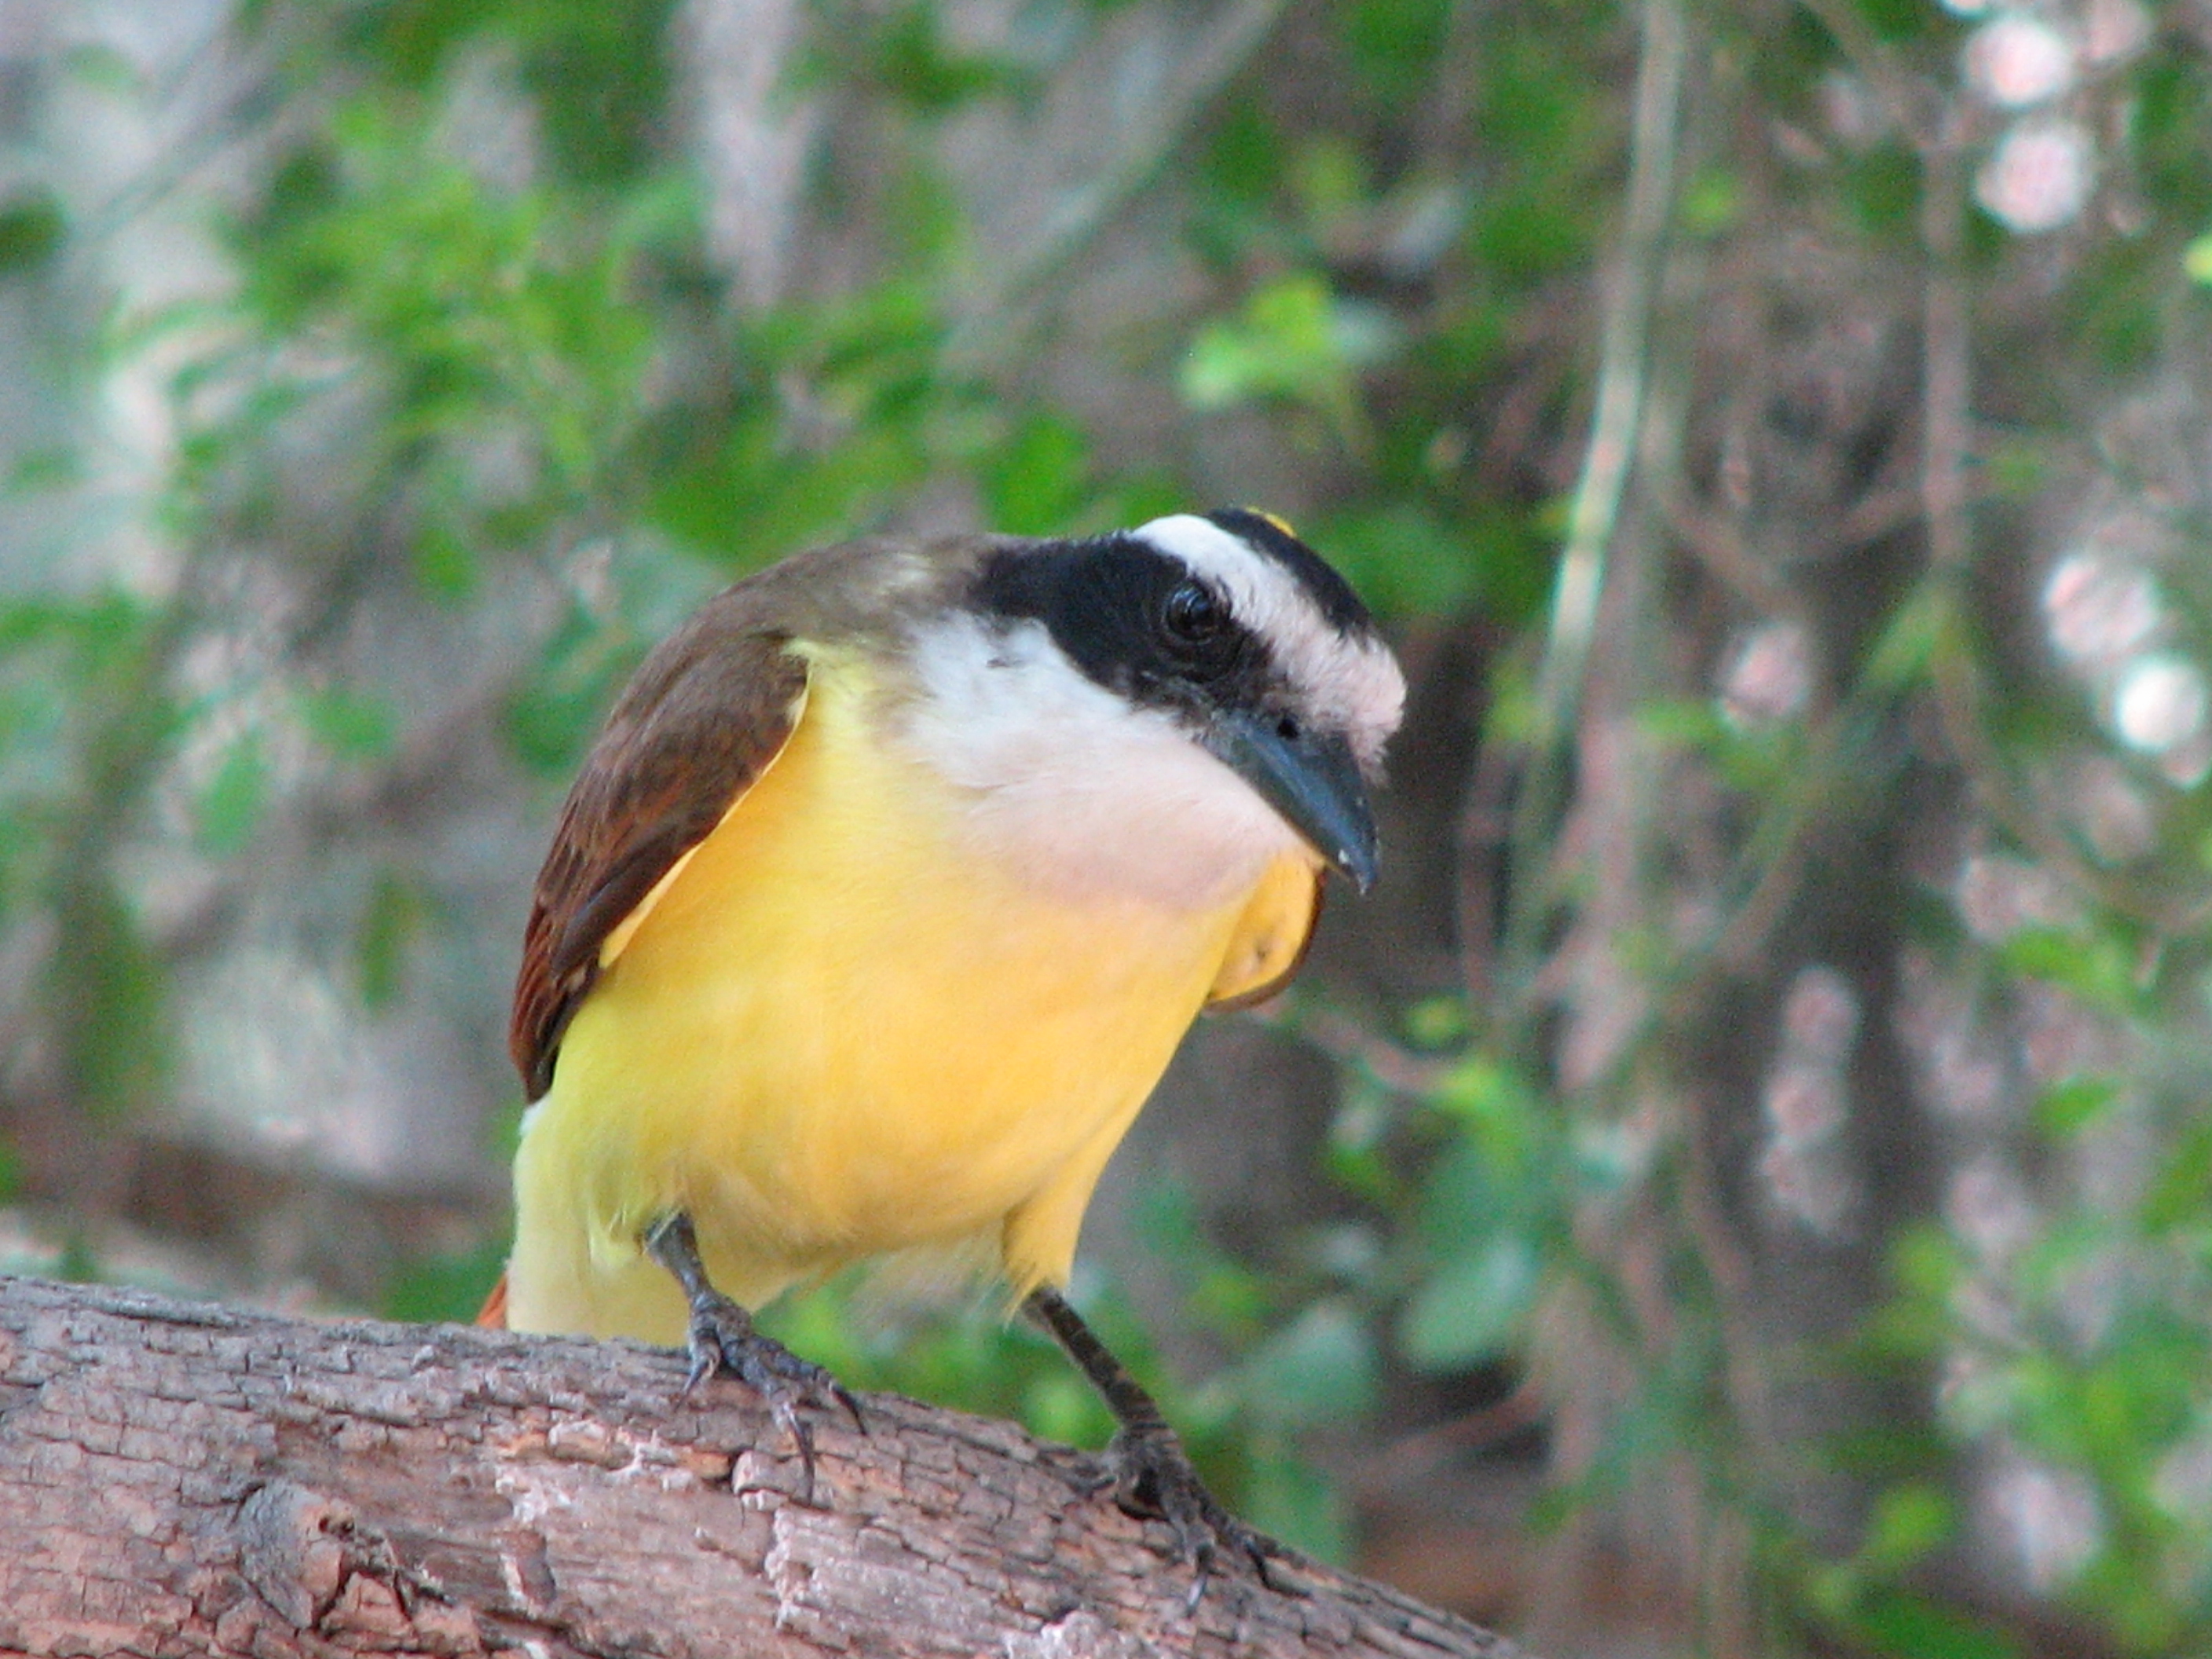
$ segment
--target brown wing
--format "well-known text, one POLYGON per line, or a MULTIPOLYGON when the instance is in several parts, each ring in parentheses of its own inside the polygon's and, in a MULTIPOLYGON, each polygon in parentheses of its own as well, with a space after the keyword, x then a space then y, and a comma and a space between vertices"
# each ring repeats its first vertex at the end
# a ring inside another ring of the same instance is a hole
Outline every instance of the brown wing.
POLYGON ((762 623, 753 589, 742 585, 720 595, 651 654, 619 700, 564 805, 535 890, 526 932, 509 1031, 509 1050, 533 1102, 550 1088, 562 1033, 597 976, 603 942, 687 851, 702 841, 780 751, 794 726, 807 680, 805 663, 786 649, 787 635, 762 623))

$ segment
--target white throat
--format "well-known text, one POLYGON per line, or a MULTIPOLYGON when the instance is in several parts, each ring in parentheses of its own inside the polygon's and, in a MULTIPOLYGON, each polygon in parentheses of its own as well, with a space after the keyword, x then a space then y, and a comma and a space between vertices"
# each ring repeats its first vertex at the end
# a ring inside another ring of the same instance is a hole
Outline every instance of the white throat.
POLYGON ((1304 844, 1249 786, 1198 744, 1166 714, 1138 708, 1082 674, 1036 621, 997 629, 964 611, 928 623, 914 638, 915 693, 891 710, 892 738, 966 797, 963 829, 975 839, 975 850, 1042 890, 1073 902, 1127 901, 1188 911, 1217 907, 1252 885, 1270 861, 1304 844))

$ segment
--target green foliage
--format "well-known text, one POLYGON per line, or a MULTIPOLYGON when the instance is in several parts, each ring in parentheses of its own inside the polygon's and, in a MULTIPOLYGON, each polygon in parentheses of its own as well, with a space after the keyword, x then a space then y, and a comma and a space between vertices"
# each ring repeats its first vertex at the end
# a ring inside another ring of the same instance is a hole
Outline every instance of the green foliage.
MULTIPOLYGON (((2170 1142, 2140 1204, 2122 1212, 2086 1206, 2056 1218, 2043 1243, 2010 1261, 1987 1261, 1932 1230, 1908 1237, 1897 1257, 1898 1296, 1878 1329, 1889 1353, 1909 1358, 1949 1353, 1966 1376, 1949 1401, 1948 1424, 1963 1441, 2009 1440, 2080 1482, 2100 1517, 2088 1556, 2074 1569, 2073 1594, 2132 1648, 2191 1650, 2212 1631, 2212 1595, 2203 1588, 2212 1537, 2201 1494, 2205 1376, 2212 1367, 2212 1152, 2202 1123, 2188 1126, 2170 1142), (1996 1297, 2014 1336, 1962 1322, 1967 1296, 1996 1297)), ((1879 1527, 1866 1548, 1877 1551, 1879 1527)))
POLYGON ((59 915, 67 945, 56 954, 47 988, 67 1077, 78 1099, 95 1112, 112 1115, 154 1103, 169 1076, 173 1042, 165 970, 128 902, 104 883, 70 890, 59 915))
POLYGON ((1453 11, 1446 0, 1356 0, 1331 9, 1330 20, 1343 41, 1364 90, 1374 98, 1404 108, 1414 107, 1428 85, 1445 44, 1453 11))
POLYGON ((2212 182, 2201 163, 2204 129, 2212 120, 2212 71, 2200 57, 2183 52, 2158 52, 2142 61, 2130 80, 2135 97, 2128 110, 2131 152, 2152 199, 2169 222, 2193 230, 2212 218, 2212 182))
POLYGON ((494 1237, 470 1250, 428 1255, 403 1268, 387 1288, 378 1311, 387 1319, 426 1322, 471 1322, 505 1269, 507 1242, 503 1237, 494 1237))
POLYGON ((1071 420, 1050 411, 1041 411, 1019 421, 981 462, 979 480, 992 523, 1008 534, 1053 534, 1075 522, 1091 490, 1094 466, 1085 434, 1071 420))
POLYGON ((1899 144, 1874 145, 1854 161, 1844 178, 1844 204, 1866 234, 1879 240, 1901 236, 1911 228, 1918 210, 1920 181, 1918 164, 1909 150, 1899 144))
POLYGON ((1865 1593, 1830 1615, 1838 1633, 1870 1651, 1898 1659, 2016 1659, 2021 1651, 2015 1644, 1984 1624, 1931 1597, 1885 1586, 1865 1593))
POLYGON ((307 689, 301 695, 299 710, 304 728, 329 754, 340 760, 366 762, 381 759, 391 754, 397 735, 397 718, 387 697, 343 684, 307 689))
POLYGON ((1314 526, 1312 532, 1378 614, 1395 617, 1434 617, 1468 613, 1480 602, 1518 588, 1516 575, 1537 563, 1538 551, 1522 538, 1523 524, 1510 514, 1492 515, 1498 521, 1486 525, 1473 514, 1454 522, 1419 499, 1400 498, 1336 513, 1314 526))
POLYGON ((866 20, 836 42, 836 75, 847 82, 875 88, 921 116, 949 116, 980 99, 1020 94, 1030 89, 1030 81, 1019 64, 1006 57, 962 49, 951 42, 939 8, 919 0, 905 0, 866 20))
POLYGON ((400 872, 388 869, 380 873, 371 887, 356 934, 356 982, 362 1005, 373 1012, 393 1006, 403 990, 409 951, 424 925, 424 901, 418 886, 400 872))
POLYGON ((1534 1311, 1541 1261, 1529 1240, 1512 1231, 1484 1230, 1485 1236, 1474 1241, 1455 1241, 1449 1256, 1409 1297, 1399 1325, 1399 1343, 1407 1360, 1420 1370, 1441 1372, 1465 1370, 1511 1358, 1525 1340, 1525 1322, 1534 1311))
POLYGON ((1511 289, 1523 288, 1566 270, 1584 269, 1596 249, 1598 228, 1588 212, 1585 191, 1615 160, 1614 110, 1582 53, 1602 24, 1592 15, 1557 13, 1543 30, 1527 28, 1516 19, 1502 16, 1481 44, 1496 58, 1481 80, 1476 118, 1511 159, 1507 175, 1485 193, 1468 226, 1468 246, 1484 275, 1511 289))
POLYGON ((260 823, 269 789, 267 761, 261 733, 250 729, 234 741, 198 798, 196 812, 198 839, 204 851, 222 858, 245 850, 260 823))
POLYGON ((0 279, 36 272, 49 264, 65 243, 68 228, 63 208, 50 192, 34 190, 0 204, 0 279))
POLYGON ((2110 244, 2097 249, 2070 289, 2068 307, 2069 330, 2101 372, 2118 377, 2143 371, 2154 365, 2165 343, 2172 284, 2172 254, 2169 243, 2160 241, 2110 244))
MULTIPOLYGON (((1306 1375, 1330 1374, 1332 1414, 1340 1420, 1368 1410, 1374 1382, 1387 1364, 1445 1378, 1511 1364, 1526 1350, 1529 1327, 1549 1277, 1562 1262, 1569 1209, 1585 1180, 1601 1178, 1595 1165, 1581 1173, 1552 1103, 1513 1066, 1478 1045, 1463 1009, 1443 998, 1417 1006, 1408 1019, 1408 1036, 1424 1047, 1440 1050, 1437 1081, 1418 1105, 1356 1080, 1347 1090, 1330 1145, 1330 1165, 1336 1178, 1389 1224, 1382 1235, 1364 1227, 1322 1229, 1308 1241, 1307 1257, 1322 1270, 1306 1292, 1308 1309, 1270 1340, 1286 1356, 1307 1354, 1306 1375)), ((1280 1407, 1300 1397, 1296 1372, 1249 1371, 1280 1407)))
POLYGON ((617 463, 641 416, 641 382, 657 344, 653 324, 633 298, 646 262, 689 233, 684 191, 672 186, 641 191, 613 215, 543 187, 501 188, 444 149, 416 112, 361 96, 333 110, 321 131, 276 170, 261 210, 233 239, 245 271, 244 321, 272 340, 303 334, 350 358, 387 401, 386 412, 365 434, 383 451, 365 458, 366 470, 405 477, 418 507, 416 563, 429 586, 453 597, 468 591, 470 556, 530 544, 545 534, 554 518, 612 489, 617 463), (494 486, 477 458, 499 436, 523 444, 532 471, 524 492, 494 486))
POLYGON ((161 647, 161 623, 144 605, 115 593, 79 599, 46 594, 0 605, 0 921, 18 924, 34 906, 48 915, 58 946, 47 956, 42 989, 64 1083, 89 1109, 112 1114, 153 1101, 169 1074, 171 1044, 165 971, 145 935, 135 907, 95 858, 117 835, 107 812, 111 796, 134 788, 146 772, 146 757, 171 737, 177 715, 172 702, 147 683, 161 647))
POLYGON ((1200 330, 1185 362, 1181 386, 1187 401, 1200 410, 1219 410, 1256 399, 1278 398, 1321 416, 1340 441, 1357 442, 1361 435, 1356 381, 1359 371, 1381 361, 1391 349, 1390 331, 1382 316, 1334 297, 1319 276, 1301 273, 1266 284, 1249 296, 1239 318, 1212 322, 1200 330))

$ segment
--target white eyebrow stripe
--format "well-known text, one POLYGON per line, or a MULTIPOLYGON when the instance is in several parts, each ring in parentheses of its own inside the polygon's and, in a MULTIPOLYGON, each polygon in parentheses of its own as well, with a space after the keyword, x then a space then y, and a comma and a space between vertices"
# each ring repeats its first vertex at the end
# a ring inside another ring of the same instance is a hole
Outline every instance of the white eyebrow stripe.
POLYGON ((1373 765, 1402 712, 1405 689, 1401 673, 1388 647, 1371 631, 1340 632, 1285 565, 1203 517, 1184 514, 1153 520, 1130 534, 1180 561, 1227 596, 1233 615, 1266 642, 1288 679, 1306 695, 1316 716, 1346 732, 1364 764, 1373 765))

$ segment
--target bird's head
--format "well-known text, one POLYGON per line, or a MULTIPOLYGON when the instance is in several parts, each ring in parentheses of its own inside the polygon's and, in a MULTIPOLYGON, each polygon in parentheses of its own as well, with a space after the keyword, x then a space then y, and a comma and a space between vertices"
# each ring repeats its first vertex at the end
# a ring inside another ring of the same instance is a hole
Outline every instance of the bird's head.
POLYGON ((1163 517, 1133 530, 1079 540, 997 540, 977 564, 962 609, 987 645, 960 702, 972 715, 988 706, 1000 710, 970 729, 979 744, 994 727, 1012 733, 1035 713, 1034 732, 1056 732, 1066 748, 1055 776, 1082 765, 1082 783, 1164 823, 1183 812, 1198 836, 1214 821, 1255 844, 1285 830, 1364 890, 1376 875, 1378 847, 1369 793, 1403 708, 1403 676, 1366 610, 1342 577, 1278 520, 1243 509, 1163 517))

